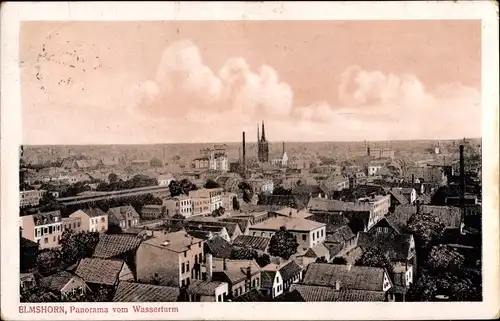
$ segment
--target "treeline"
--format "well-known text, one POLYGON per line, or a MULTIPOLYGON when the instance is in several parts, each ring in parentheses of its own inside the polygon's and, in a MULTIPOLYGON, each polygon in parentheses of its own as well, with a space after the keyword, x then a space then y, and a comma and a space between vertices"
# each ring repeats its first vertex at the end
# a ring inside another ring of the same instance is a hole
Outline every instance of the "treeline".
POLYGON ((158 185, 157 179, 153 178, 143 175, 134 175, 131 179, 127 180, 120 180, 116 174, 112 173, 108 176, 109 183, 103 182, 97 185, 96 191, 103 191, 107 192, 112 191, 117 191, 129 189, 145 187, 158 185))

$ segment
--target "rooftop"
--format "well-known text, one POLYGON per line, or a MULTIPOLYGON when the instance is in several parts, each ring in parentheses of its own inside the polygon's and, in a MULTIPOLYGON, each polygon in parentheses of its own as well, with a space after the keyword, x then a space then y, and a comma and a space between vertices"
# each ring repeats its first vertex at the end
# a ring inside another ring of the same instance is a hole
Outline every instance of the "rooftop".
POLYGON ((244 247, 248 247, 256 250, 265 251, 269 245, 270 241, 270 239, 265 237, 256 236, 244 235, 238 235, 233 242, 234 247, 235 246, 244 247))
POLYGON ((142 239, 136 236, 129 235, 123 234, 100 234, 99 241, 93 253, 93 257, 104 258, 104 259, 116 257, 127 253, 131 251, 136 251, 141 243, 142 239))
POLYGON ((92 283, 108 285, 114 285, 118 279, 119 274, 122 268, 123 268, 124 262, 120 260, 115 260, 96 258, 86 258, 81 260, 76 269, 75 274, 79 276, 87 283, 92 283))
POLYGON ((294 301, 298 300, 306 302, 381 302, 385 301, 385 293, 378 291, 355 290, 349 289, 341 289, 340 291, 336 291, 334 287, 305 285, 301 284, 293 284, 290 288, 290 293, 289 297, 294 301))
POLYGON ((195 238, 191 236, 185 231, 181 230, 181 231, 176 232, 158 236, 145 241, 142 243, 149 245, 166 249, 175 252, 181 253, 190 249, 190 247, 196 244, 203 242, 202 239, 195 238))
POLYGON ((155 285, 121 281, 118 285, 115 295, 114 294, 113 302, 176 302, 180 294, 180 289, 176 287, 161 286, 155 285))
POLYGON ((187 293, 190 294, 194 294, 204 296, 214 296, 215 294, 216 289, 225 284, 224 282, 210 281, 196 280, 192 280, 190 284, 187 289, 187 293))
POLYGON ((299 218, 279 217, 275 217, 277 218, 272 218, 260 223, 254 225, 250 227, 250 229, 265 230, 270 230, 277 231, 284 226, 287 230, 296 231, 309 231, 317 229, 326 226, 326 224, 317 222, 310 220, 299 218))

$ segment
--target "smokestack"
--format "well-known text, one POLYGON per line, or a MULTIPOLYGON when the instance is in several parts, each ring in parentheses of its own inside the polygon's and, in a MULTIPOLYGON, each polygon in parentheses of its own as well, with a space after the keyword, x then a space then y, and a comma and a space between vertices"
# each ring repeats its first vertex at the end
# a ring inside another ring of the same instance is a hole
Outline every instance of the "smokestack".
POLYGON ((246 147, 245 136, 245 132, 243 132, 242 135, 242 152, 243 158, 242 162, 243 170, 243 178, 246 178, 246 147))
POLYGON ((416 200, 416 214, 420 214, 421 205, 420 204, 420 200, 416 200))
POLYGON ((283 142, 282 145, 282 153, 284 156, 285 150, 285 142, 283 142))
POLYGON ((205 257, 206 257, 206 262, 207 280, 211 282, 213 271, 212 255, 209 253, 207 253, 205 257))
POLYGON ((459 145, 460 151, 460 208, 463 208, 465 204, 465 175, 464 156, 464 145, 459 145))
POLYGON ((411 181, 413 185, 415 182, 415 177, 413 173, 412 175, 412 180, 411 181))

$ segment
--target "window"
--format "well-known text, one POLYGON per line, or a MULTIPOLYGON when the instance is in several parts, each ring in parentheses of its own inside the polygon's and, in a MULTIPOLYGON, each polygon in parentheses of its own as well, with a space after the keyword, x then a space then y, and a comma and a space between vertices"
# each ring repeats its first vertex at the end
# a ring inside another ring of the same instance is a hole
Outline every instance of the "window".
POLYGON ((223 296, 219 294, 217 298, 217 302, 223 302, 222 297, 223 296))
POLYGON ((315 237, 316 235, 314 232, 312 235, 312 240, 315 241, 315 237))
POLYGON ((186 265, 186 271, 189 272, 190 271, 189 262, 187 262, 186 265))
POLYGON ((182 280, 181 282, 181 286, 184 287, 185 285, 185 280, 182 280))
POLYGON ((44 243, 47 244, 48 242, 48 237, 45 237, 44 239, 44 243))
POLYGON ((187 257, 187 251, 184 251, 184 257, 187 257))
POLYGON ((77 227, 80 227, 80 222, 77 222, 77 227))
POLYGON ((199 248, 201 248, 201 243, 201 242, 197 244, 199 244, 199 248))
POLYGON ((324 235, 324 230, 322 228, 321 233, 321 237, 325 236, 324 235))
MULTIPOLYGON (((199 253, 199 261, 201 264, 202 260, 202 253, 199 253)), ((201 244, 201 243, 200 242, 200 244, 201 244)))
POLYGON ((189 286, 190 284, 190 278, 188 278, 190 277, 186 278, 186 285, 189 286))
POLYGON ((302 240, 305 241, 306 241, 307 237, 304 233, 302 236, 302 240))
POLYGON ((181 273, 185 273, 185 263, 182 263, 181 269, 181 273))
POLYGON ((102 223, 106 222, 105 221, 105 217, 102 217, 101 220, 102 223))
POLYGON ((317 231, 316 236, 316 238, 319 238, 319 233, 321 232, 317 231))
POLYGON ((252 287, 256 287, 256 280, 254 279, 252 283, 252 287))

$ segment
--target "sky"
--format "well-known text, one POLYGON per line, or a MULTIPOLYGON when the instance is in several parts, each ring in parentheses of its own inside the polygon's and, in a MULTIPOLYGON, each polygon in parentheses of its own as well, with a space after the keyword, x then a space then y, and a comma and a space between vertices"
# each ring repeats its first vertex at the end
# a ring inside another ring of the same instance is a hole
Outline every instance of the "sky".
POLYGON ((267 138, 271 141, 343 141, 366 140, 443 139, 481 136, 481 21, 415 21, 177 21, 155 22, 23 22, 20 31, 20 59, 23 144, 122 144, 224 142, 238 141, 245 130, 248 138, 256 140, 258 123, 265 121, 267 138))

